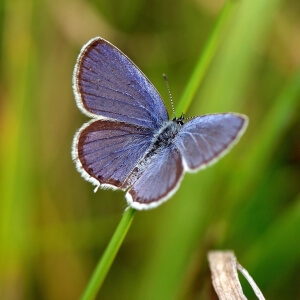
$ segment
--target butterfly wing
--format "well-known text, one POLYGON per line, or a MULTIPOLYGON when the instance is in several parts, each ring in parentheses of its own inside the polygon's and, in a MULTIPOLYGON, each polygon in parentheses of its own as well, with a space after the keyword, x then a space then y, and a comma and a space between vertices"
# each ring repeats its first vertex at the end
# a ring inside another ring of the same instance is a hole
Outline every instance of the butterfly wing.
POLYGON ((222 114, 212 114, 200 116, 195 118, 183 125, 174 142, 178 149, 179 149, 182 156, 185 167, 189 171, 195 171, 205 167, 214 163, 229 151, 233 145, 237 143, 239 139, 246 129, 248 123, 248 119, 245 115, 229 113, 224 113, 222 114))
POLYGON ((132 207, 139 210, 155 208, 172 196, 178 188, 182 178, 184 169, 183 167, 181 154, 177 148, 173 146, 170 146, 160 150, 158 154, 152 157, 151 162, 146 167, 139 178, 127 192, 126 197, 128 204, 132 207))
POLYGON ((93 120, 82 126, 74 137, 72 155, 78 170, 85 179, 97 186, 112 188, 120 188, 125 179, 145 153, 149 147, 152 139, 152 133, 150 129, 120 122, 108 120, 93 120))
POLYGON ((168 120, 168 114, 165 106, 158 92, 147 78, 129 58, 118 49, 107 41, 99 37, 91 40, 82 48, 75 67, 73 77, 73 88, 77 104, 81 111, 85 114, 93 118, 108 118, 134 125, 150 128, 157 130, 161 125, 163 121, 168 120))

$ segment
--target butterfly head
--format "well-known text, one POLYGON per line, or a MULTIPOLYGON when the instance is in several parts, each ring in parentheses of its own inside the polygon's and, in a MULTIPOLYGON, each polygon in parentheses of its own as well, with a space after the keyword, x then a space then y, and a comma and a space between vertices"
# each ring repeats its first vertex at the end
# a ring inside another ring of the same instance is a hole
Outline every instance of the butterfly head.
POLYGON ((175 117, 171 120, 182 126, 184 123, 185 118, 183 112, 179 118, 175 117))

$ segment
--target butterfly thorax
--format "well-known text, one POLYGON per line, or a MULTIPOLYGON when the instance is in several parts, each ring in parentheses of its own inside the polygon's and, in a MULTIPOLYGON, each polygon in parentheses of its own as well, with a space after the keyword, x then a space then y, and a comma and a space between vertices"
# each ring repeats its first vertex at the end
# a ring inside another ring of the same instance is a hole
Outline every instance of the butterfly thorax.
POLYGON ((172 119, 174 120, 169 120, 165 122, 159 131, 154 135, 153 146, 153 150, 157 149, 164 146, 170 145, 173 141, 175 137, 180 130, 182 125, 182 123, 177 121, 179 119, 172 119))

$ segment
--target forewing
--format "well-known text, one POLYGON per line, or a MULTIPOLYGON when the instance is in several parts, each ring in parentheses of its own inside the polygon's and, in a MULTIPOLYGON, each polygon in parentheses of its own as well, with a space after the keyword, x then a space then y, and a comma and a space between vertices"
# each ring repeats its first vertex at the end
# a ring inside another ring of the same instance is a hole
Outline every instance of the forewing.
POLYGON ((73 88, 78 107, 87 115, 94 118, 109 118, 135 125, 154 129, 158 129, 164 120, 168 120, 168 114, 165 106, 159 94, 155 88, 147 78, 129 58, 114 46, 102 38, 98 37, 91 40, 83 47, 79 56, 74 70, 73 79, 73 88))
POLYGON ((148 149, 151 143, 152 135, 151 131, 148 129, 124 123, 107 120, 92 120, 81 128, 74 137, 72 154, 73 158, 76 162, 77 168, 85 179, 98 186, 114 188, 120 188, 125 179, 148 149))
POLYGON ((183 175, 183 170, 182 159, 180 153, 176 147, 171 146, 164 149, 154 156, 152 158, 150 163, 146 167, 139 179, 134 183, 131 189, 127 192, 126 197, 128 204, 132 207, 139 210, 155 208, 156 207, 171 197, 175 192, 179 186, 183 175))
POLYGON ((184 124, 181 130, 175 140, 175 144, 180 151, 187 169, 191 171, 203 168, 217 161, 221 157, 226 154, 239 139, 246 129, 248 122, 248 118, 244 115, 229 113, 222 114, 214 114, 199 116, 184 124))

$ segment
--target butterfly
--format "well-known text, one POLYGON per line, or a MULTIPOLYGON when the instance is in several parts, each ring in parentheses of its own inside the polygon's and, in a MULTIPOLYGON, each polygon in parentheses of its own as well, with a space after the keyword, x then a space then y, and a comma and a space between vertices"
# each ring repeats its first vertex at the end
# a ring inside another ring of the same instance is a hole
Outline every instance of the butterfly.
POLYGON ((223 113, 202 115, 193 118, 187 122, 184 117, 170 119, 162 98, 156 89, 148 79, 130 59, 117 48, 109 42, 100 37, 95 37, 83 46, 76 63, 73 75, 73 89, 78 108, 91 119, 78 130, 74 137, 72 147, 72 157, 76 164, 77 169, 85 179, 100 188, 120 189, 126 192, 126 198, 128 205, 137 210, 144 210, 157 207, 172 196, 178 188, 185 172, 195 172, 212 164, 225 155, 240 138, 246 129, 248 122, 247 116, 235 113, 223 113))

